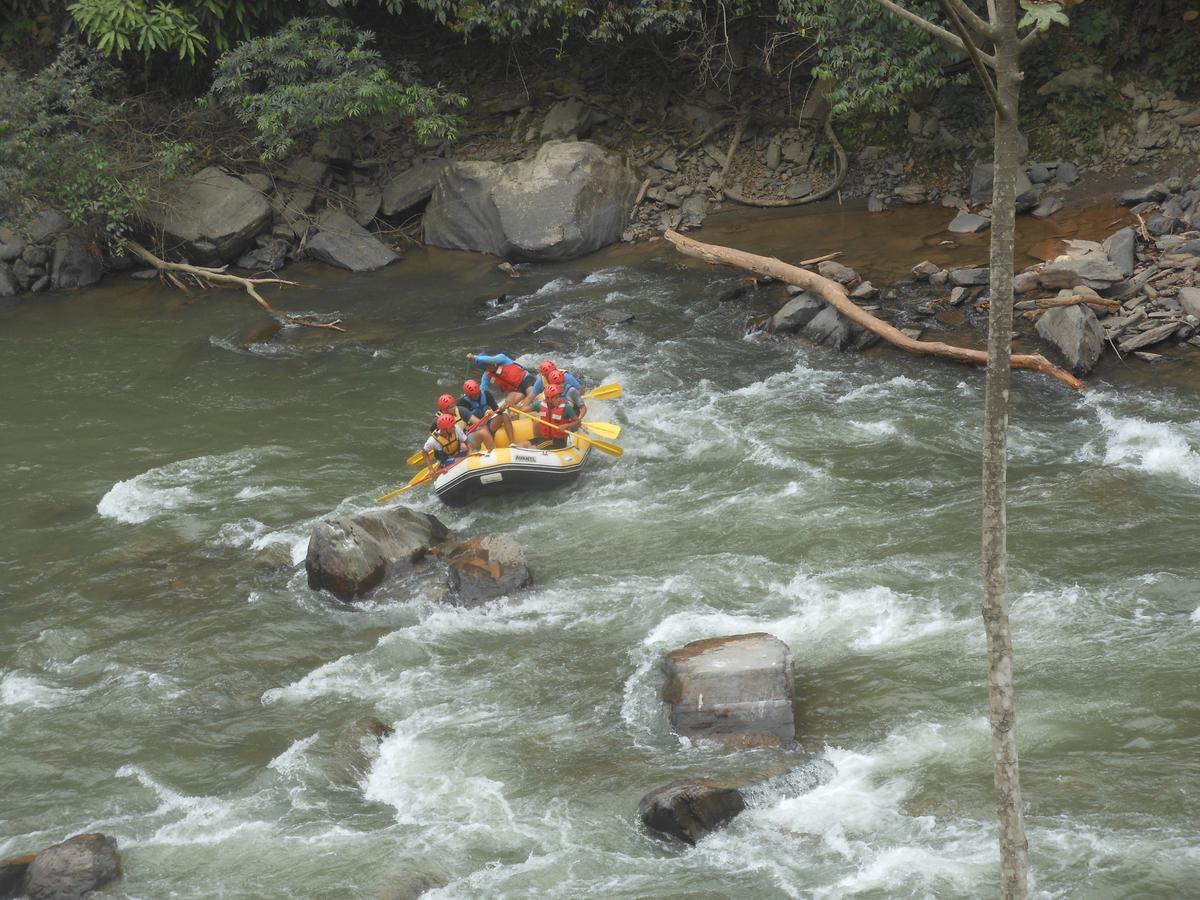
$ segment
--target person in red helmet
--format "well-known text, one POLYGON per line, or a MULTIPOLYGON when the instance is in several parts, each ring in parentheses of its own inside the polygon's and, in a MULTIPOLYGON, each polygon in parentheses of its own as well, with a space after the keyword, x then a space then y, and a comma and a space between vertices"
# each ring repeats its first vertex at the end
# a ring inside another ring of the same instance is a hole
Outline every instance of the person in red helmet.
POLYGON ((550 382, 543 391, 543 399, 535 402, 532 409, 533 413, 548 424, 536 423, 537 433, 544 440, 549 440, 551 449, 560 449, 568 445, 568 432, 578 427, 579 417, 576 408, 562 394, 562 386, 550 382))
POLYGON ((441 415, 448 414, 454 417, 456 424, 468 435, 471 442, 477 449, 490 450, 494 448, 494 443, 491 432, 485 428, 481 429, 468 427, 472 424, 469 419, 463 415, 458 400, 447 392, 439 396, 437 403, 439 412, 431 423, 430 433, 435 434, 438 429, 437 421, 441 415))
POLYGON ((561 384, 564 396, 575 406, 581 419, 586 414, 586 407, 582 398, 582 386, 578 378, 568 371, 559 369, 553 361, 546 359, 539 365, 540 376, 535 382, 533 389, 535 396, 544 391, 545 386, 555 380, 554 373, 558 373, 557 383, 561 384))
POLYGON ((433 470, 469 453, 471 449, 470 440, 454 414, 443 411, 435 420, 435 429, 422 447, 422 454, 427 468, 433 470))
POLYGON ((501 408, 490 394, 484 391, 478 381, 471 379, 463 383, 463 393, 457 400, 457 408, 461 419, 477 432, 487 432, 494 436, 500 428, 504 428, 508 436, 510 445, 515 443, 510 418, 501 408))

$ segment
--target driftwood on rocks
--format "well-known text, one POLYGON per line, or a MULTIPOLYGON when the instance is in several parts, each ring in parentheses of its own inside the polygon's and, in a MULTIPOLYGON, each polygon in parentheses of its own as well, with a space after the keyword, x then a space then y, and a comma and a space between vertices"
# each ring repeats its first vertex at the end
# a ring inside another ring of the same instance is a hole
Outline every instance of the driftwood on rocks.
POLYGON ((240 287, 273 318, 284 324, 344 331, 340 319, 324 322, 305 316, 299 316, 279 311, 263 298, 256 288, 266 285, 296 286, 295 282, 274 278, 249 278, 228 274, 225 267, 206 267, 163 260, 132 240, 127 240, 124 245, 135 256, 158 271, 163 278, 187 294, 188 289, 179 275, 191 276, 202 284, 240 287))
MULTIPOLYGON (((765 257, 739 250, 700 242, 668 229, 664 235, 683 254, 714 264, 735 266, 757 274, 771 277, 814 293, 848 319, 900 349, 917 355, 934 356, 965 364, 987 365, 987 352, 938 342, 916 340, 853 303, 842 286, 831 280, 775 258, 765 257)), ((1086 390, 1085 383, 1039 354, 1013 354, 1012 367, 1037 371, 1059 380, 1077 390, 1086 390)))

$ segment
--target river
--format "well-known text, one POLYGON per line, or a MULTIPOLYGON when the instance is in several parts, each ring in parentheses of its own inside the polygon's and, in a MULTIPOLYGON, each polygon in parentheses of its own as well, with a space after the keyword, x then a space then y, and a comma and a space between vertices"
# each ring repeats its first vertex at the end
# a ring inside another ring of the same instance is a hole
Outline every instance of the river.
MULTIPOLYGON (((305 267, 288 271, 305 285, 277 297, 282 308, 342 315, 347 335, 294 329, 254 342, 260 311, 233 291, 188 298, 155 284, 118 278, 81 295, 37 296, 0 307, 0 492, 3 640, 0 650, 0 738, 5 756, 0 855, 20 854, 90 829, 117 837, 126 865, 114 897, 379 897, 420 875, 442 886, 430 897, 980 897, 996 892, 997 863, 978 567, 981 372, 883 350, 857 356, 743 334, 752 308, 719 299, 741 276, 681 259, 660 241, 503 276, 486 257, 413 249, 399 265, 362 277, 305 267), (605 414, 623 425, 621 460, 595 453, 576 489, 447 509, 417 490, 404 499, 467 532, 512 531, 526 548, 538 583, 529 594, 469 611, 386 590, 355 609, 308 591, 302 565, 308 531, 323 516, 372 508, 376 496, 408 479, 402 461, 420 436, 436 393, 461 383, 470 349, 554 357, 596 383, 620 381, 626 392, 605 414), (758 629, 786 640, 796 657, 799 751, 732 752, 682 744, 668 733, 657 697, 660 655, 688 640, 758 629), (641 795, 675 777, 778 771, 729 827, 688 850, 651 839, 633 816, 641 795), (364 714, 396 727, 361 783, 336 777, 335 736, 364 714), (632 323, 605 324, 611 309, 635 314, 632 323)), ((1194 897, 1200 869, 1200 701, 1195 692, 1200 606, 1194 531, 1200 492, 1200 402, 1191 368, 1104 367, 1085 396, 1029 372, 1014 376, 1009 505, 1011 586, 1021 758, 1034 891, 1040 897, 1194 897)), ((982 260, 986 238, 938 248, 946 211, 832 212, 828 209, 717 220, 703 237, 794 260, 835 250, 879 284, 927 255, 941 262, 982 260)), ((1104 231, 1109 210, 1071 224, 1027 223, 1025 244, 1058 233, 1104 231)))

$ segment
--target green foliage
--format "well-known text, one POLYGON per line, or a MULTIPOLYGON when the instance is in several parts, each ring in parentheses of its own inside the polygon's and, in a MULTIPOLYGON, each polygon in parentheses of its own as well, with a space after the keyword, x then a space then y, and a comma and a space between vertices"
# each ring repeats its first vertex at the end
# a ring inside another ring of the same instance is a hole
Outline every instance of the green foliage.
POLYGON ((226 52, 236 40, 248 40, 260 26, 272 20, 278 3, 273 0, 199 0, 195 2, 167 2, 160 0, 76 0, 67 7, 88 42, 103 52, 119 60, 132 53, 147 59, 165 54, 193 65, 210 51, 226 52))
POLYGON ((1034 0, 1021 0, 1021 7, 1026 11, 1018 23, 1019 28, 1025 28, 1032 27, 1039 31, 1047 32, 1054 23, 1069 27, 1070 21, 1058 2, 1034 2, 1034 0))
POLYGON ((242 122, 255 126, 264 160, 286 156, 300 137, 317 132, 328 132, 347 124, 402 120, 408 123, 422 140, 433 138, 456 139, 460 120, 451 110, 465 106, 465 99, 442 88, 419 83, 410 67, 394 78, 382 63, 378 52, 367 46, 375 39, 371 32, 355 29, 331 17, 293 20, 275 34, 245 42, 219 60, 211 94, 242 122))

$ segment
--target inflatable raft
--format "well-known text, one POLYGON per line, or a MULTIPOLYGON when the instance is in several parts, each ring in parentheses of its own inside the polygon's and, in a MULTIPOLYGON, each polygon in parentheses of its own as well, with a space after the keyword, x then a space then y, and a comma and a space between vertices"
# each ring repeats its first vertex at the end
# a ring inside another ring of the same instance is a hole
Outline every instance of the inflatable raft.
POLYGON ((497 446, 494 450, 466 457, 437 476, 433 484, 434 494, 447 505, 462 506, 480 497, 527 490, 544 490, 573 482, 577 478, 588 458, 591 448, 588 443, 576 442, 560 450, 538 449, 534 421, 522 418, 512 421, 516 441, 533 441, 534 448, 509 447, 505 430, 500 429, 495 436, 497 446))

